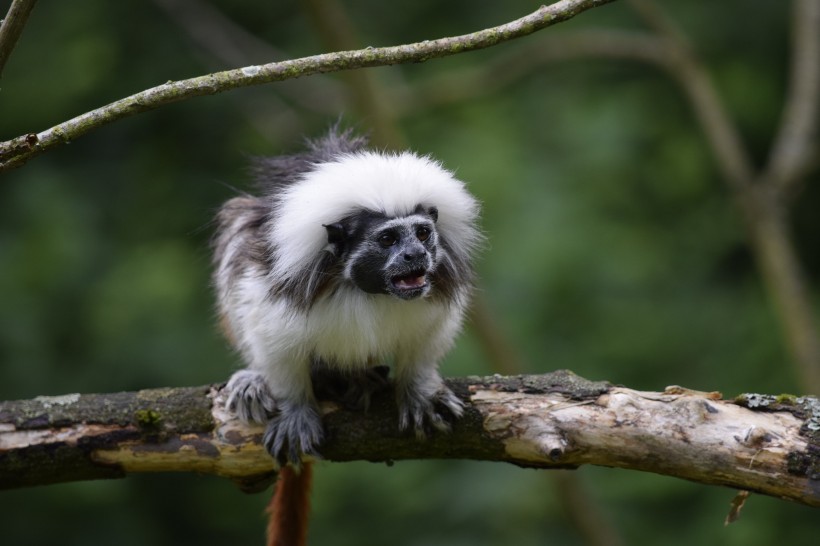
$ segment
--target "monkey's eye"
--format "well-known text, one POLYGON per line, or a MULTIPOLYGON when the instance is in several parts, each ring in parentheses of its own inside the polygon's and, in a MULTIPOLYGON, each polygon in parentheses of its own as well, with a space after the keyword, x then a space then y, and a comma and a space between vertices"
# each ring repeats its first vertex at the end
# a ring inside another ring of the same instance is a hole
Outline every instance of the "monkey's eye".
POLYGON ((397 238, 395 234, 388 232, 381 234, 378 238, 378 242, 382 247, 386 248, 395 245, 397 242, 397 238))
POLYGON ((429 228, 425 227, 419 227, 416 231, 416 236, 419 240, 423 242, 427 240, 431 234, 431 230, 429 228))

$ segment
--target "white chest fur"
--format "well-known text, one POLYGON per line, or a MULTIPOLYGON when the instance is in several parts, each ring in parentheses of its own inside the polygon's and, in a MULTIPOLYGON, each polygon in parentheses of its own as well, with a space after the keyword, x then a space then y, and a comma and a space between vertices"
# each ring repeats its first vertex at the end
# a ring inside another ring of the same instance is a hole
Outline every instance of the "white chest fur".
POLYGON ((343 290, 330 297, 320 299, 306 317, 306 341, 312 349, 313 354, 321 359, 333 361, 344 367, 357 367, 367 365, 368 359, 376 359, 379 364, 401 353, 416 353, 419 346, 428 345, 434 332, 441 329, 443 323, 447 321, 450 309, 447 305, 426 298, 406 301, 384 295, 375 295, 343 290))

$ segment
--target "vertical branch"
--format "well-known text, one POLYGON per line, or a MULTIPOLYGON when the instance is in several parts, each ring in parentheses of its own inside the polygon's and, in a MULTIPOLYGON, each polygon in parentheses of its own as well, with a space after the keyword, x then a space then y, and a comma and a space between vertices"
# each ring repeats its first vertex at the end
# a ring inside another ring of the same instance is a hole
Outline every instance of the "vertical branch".
MULTIPOLYGON (((373 130, 373 140, 383 146, 395 149, 406 147, 406 140, 396 128, 394 116, 385 106, 385 94, 375 78, 373 71, 349 71, 342 74, 350 87, 354 109, 360 114, 368 117, 368 124, 373 130)), ((336 0, 304 0, 305 10, 312 20, 327 48, 332 51, 340 51, 357 49, 360 42, 357 38, 353 25, 340 3, 336 0)))
MULTIPOLYGON (((736 127, 731 121, 710 78, 676 27, 650 0, 630 0, 637 13, 667 42, 669 53, 665 66, 685 91, 713 151, 724 179, 734 194, 735 200, 744 217, 751 245, 768 294, 778 318, 801 385, 810 392, 820 392, 820 340, 808 282, 793 243, 788 223, 788 216, 780 186, 756 171, 736 127)), ((813 50, 818 42, 816 18, 820 0, 796 0, 795 47, 800 51, 793 65, 794 70, 808 69, 808 75, 792 75, 792 91, 786 104, 783 125, 773 156, 777 162, 772 168, 786 173, 785 183, 792 183, 800 173, 808 153, 815 121, 799 119, 810 114, 816 117, 816 96, 805 96, 816 92, 818 67, 806 68, 803 63, 818 60, 813 50), (788 152, 777 152, 778 146, 787 146, 788 152)))
POLYGON ((761 262, 782 321, 786 327, 788 338, 802 384, 814 393, 820 392, 820 335, 809 286, 790 237, 785 201, 794 193, 814 158, 820 98, 820 0, 794 0, 792 26, 791 68, 789 88, 778 133, 772 146, 768 166, 759 178, 756 208, 760 214, 754 227, 758 243, 761 248, 761 262))
POLYGON ((668 17, 650 0, 631 0, 630 4, 647 25, 657 33, 665 45, 666 57, 662 65, 683 89, 714 153, 716 161, 724 179, 735 192, 746 191, 754 178, 754 167, 736 126, 732 123, 724 106, 707 72, 696 58, 686 38, 668 17))
POLYGON ((743 196, 752 244, 765 286, 781 325, 787 346, 791 354, 798 382, 809 393, 820 393, 820 343, 815 312, 813 308, 811 291, 793 244, 788 222, 788 214, 773 188, 758 185, 743 196))
POLYGON ((818 106, 820 99, 820 0, 795 0, 792 17, 793 25, 791 52, 792 57, 788 95, 784 107, 780 127, 772 148, 765 180, 782 192, 791 193, 812 160, 817 142, 818 106))
POLYGON ((34 7, 36 0, 13 0, 8 12, 0 25, 0 74, 2 74, 3 69, 17 42, 21 34, 30 14, 34 7))

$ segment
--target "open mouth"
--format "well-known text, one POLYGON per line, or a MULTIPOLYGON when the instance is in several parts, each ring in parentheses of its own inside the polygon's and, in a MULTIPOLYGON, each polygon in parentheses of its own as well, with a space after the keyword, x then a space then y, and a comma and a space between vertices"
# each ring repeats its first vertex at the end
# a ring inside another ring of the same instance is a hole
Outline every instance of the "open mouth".
POLYGON ((409 274, 396 276, 391 278, 391 282, 394 288, 401 291, 411 291, 424 288, 427 284, 427 280, 425 272, 421 271, 417 271, 409 274))

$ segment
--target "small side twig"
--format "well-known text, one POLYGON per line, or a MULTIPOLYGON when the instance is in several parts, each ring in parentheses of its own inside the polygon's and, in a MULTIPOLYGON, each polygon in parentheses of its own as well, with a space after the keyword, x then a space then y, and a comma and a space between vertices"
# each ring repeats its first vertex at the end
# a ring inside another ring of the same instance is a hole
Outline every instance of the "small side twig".
POLYGON ((36 0, 13 0, 8 12, 0 25, 0 74, 2 74, 3 69, 21 34, 30 14, 34 7, 36 0))

